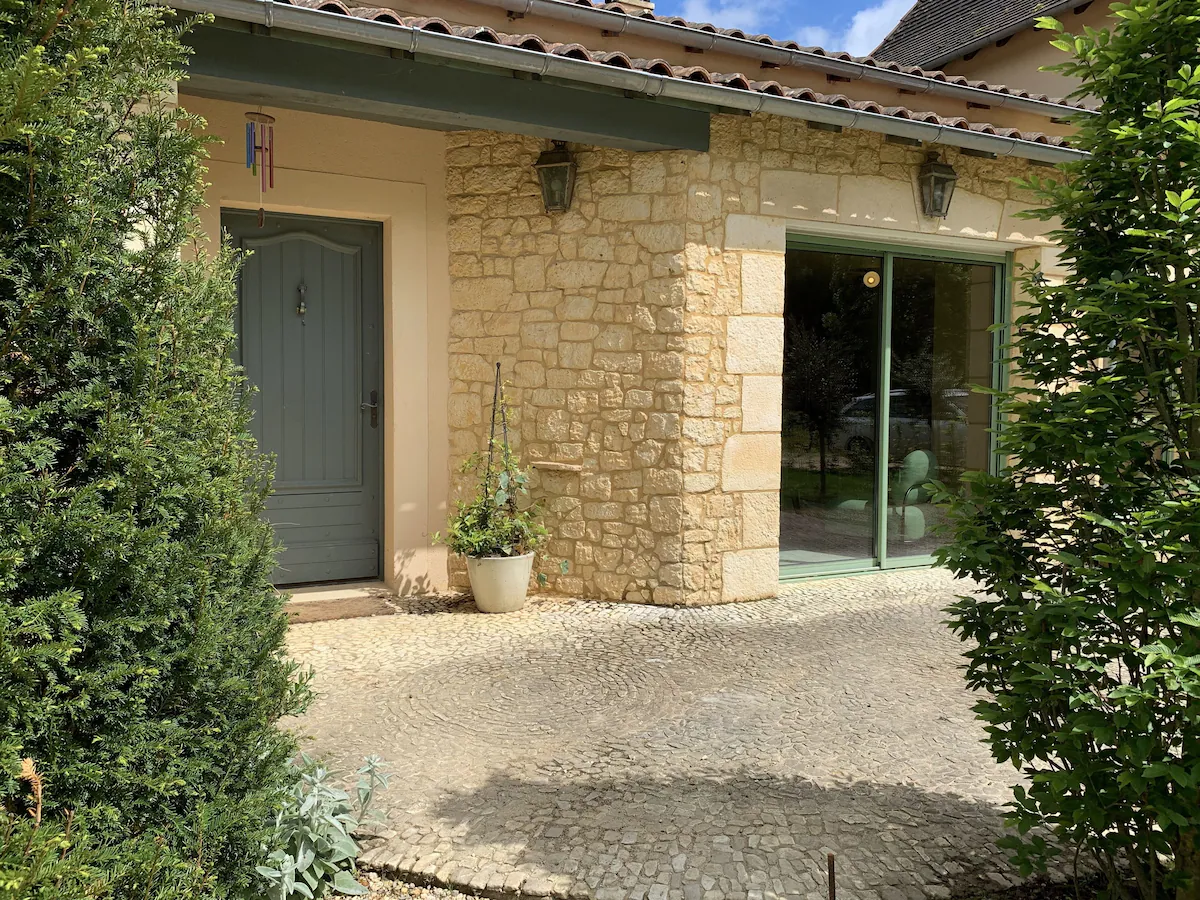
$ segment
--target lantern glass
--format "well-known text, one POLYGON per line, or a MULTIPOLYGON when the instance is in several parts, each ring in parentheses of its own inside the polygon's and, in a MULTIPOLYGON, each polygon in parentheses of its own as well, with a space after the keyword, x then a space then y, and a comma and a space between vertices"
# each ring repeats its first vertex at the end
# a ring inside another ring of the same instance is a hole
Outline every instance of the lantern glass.
POLYGON ((936 154, 930 154, 926 162, 920 168, 919 179, 923 209, 926 216, 933 218, 943 218, 947 216, 958 175, 953 167, 940 161, 936 154))
POLYGON ((541 153, 535 164, 539 179, 546 212, 565 211, 570 208, 575 178, 575 164, 564 142, 554 140, 554 148, 541 153))

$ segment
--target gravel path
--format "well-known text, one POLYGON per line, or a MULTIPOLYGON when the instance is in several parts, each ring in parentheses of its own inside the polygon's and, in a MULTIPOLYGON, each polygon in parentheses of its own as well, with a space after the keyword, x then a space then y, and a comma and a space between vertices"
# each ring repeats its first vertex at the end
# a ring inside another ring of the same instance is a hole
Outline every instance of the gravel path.
POLYGON ((913 900, 1014 883, 1016 877, 994 844, 1015 772, 990 760, 959 673, 959 642, 938 623, 959 586, 943 573, 921 570, 806 583, 771 601, 695 610, 542 600, 515 614, 485 617, 463 602, 410 601, 399 615, 295 626, 291 633, 294 654, 314 668, 320 699, 300 725, 312 738, 310 750, 348 769, 369 752, 384 756, 397 774, 385 796, 393 833, 363 859, 400 875, 472 890, 605 900, 708 900, 825 897, 825 854, 837 852, 841 900, 913 900))

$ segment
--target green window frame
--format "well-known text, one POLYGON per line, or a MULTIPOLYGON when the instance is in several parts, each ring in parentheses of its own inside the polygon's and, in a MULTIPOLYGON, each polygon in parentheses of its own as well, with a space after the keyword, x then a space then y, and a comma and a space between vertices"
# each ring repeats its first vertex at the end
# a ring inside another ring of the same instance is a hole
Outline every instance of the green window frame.
MULTIPOLYGON (((1012 252, 974 252, 916 246, 899 243, 837 238, 789 232, 786 239, 786 248, 843 253, 862 253, 883 257, 882 283, 883 293, 878 337, 879 345, 878 421, 889 422, 891 408, 891 365, 892 299, 894 262, 897 257, 959 263, 975 263, 994 266, 995 276, 992 343, 992 386, 1003 390, 1008 384, 1008 369, 1001 354, 1010 337, 1014 269, 1012 252)), ((889 559, 887 554, 886 523, 888 503, 875 503, 876 557, 870 564, 859 561, 819 564, 781 574, 781 582, 787 583, 818 578, 926 567, 934 564, 934 557, 927 555, 889 559)), ((889 428, 884 427, 878 433, 874 476, 876 497, 887 497, 889 428)), ((988 471, 995 473, 1000 465, 996 444, 996 434, 1001 425, 995 400, 990 405, 988 471)))

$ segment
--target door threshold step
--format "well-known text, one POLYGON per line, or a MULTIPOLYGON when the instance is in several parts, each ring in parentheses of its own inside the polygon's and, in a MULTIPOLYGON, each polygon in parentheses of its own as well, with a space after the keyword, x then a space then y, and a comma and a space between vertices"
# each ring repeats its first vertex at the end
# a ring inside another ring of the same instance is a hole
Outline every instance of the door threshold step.
POLYGON ((291 625, 396 614, 397 608, 391 604, 395 597, 382 582, 373 581, 360 583, 310 586, 294 589, 285 607, 291 625))

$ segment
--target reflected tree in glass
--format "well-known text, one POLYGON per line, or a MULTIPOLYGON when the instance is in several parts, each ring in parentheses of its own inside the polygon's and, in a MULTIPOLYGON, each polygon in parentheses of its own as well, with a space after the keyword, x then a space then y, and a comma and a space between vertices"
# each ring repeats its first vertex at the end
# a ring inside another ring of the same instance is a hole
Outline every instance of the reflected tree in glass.
POLYGON ((857 385, 857 376, 850 361, 852 355, 847 344, 829 329, 818 331, 802 323, 792 326, 784 370, 790 396, 795 398, 792 410, 798 421, 816 440, 818 446, 821 499, 827 495, 827 477, 830 438, 840 427, 847 404, 854 397, 857 385))

